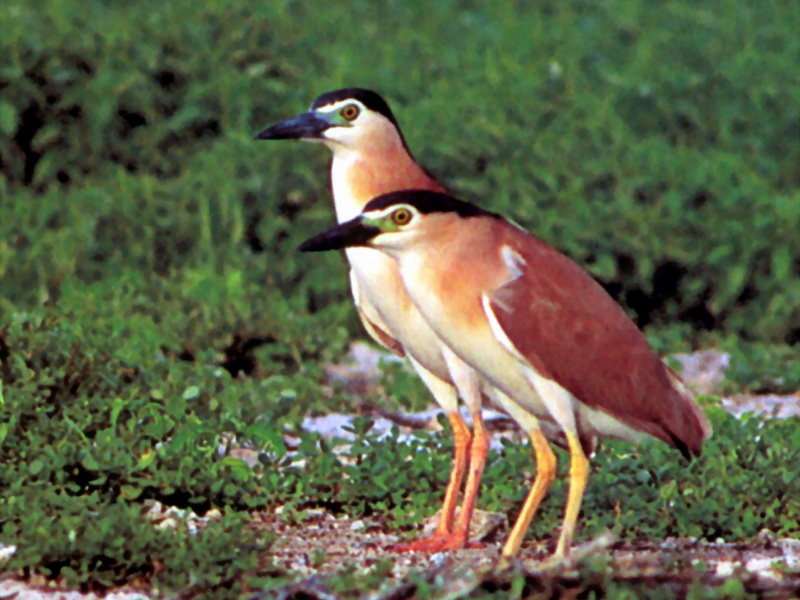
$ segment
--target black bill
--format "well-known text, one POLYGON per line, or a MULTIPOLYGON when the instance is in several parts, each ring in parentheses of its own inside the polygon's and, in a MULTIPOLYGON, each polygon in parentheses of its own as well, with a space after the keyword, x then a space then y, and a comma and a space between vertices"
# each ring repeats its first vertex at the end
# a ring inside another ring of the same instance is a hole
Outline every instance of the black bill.
POLYGON ((356 217, 355 219, 348 221, 306 240, 297 248, 302 252, 315 252, 335 250, 356 246, 369 246, 369 241, 382 232, 379 228, 364 223, 362 217, 356 217))
POLYGON ((314 111, 309 111, 301 114, 296 117, 276 123, 261 132, 256 136, 255 140, 308 139, 317 139, 323 137, 323 133, 331 126, 331 123, 314 111))

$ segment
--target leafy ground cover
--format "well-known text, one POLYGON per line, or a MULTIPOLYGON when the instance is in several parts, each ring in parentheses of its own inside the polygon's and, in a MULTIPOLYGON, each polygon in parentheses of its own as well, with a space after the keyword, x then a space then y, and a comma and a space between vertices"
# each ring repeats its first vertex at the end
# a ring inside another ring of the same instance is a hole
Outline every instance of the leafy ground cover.
MULTIPOLYGON (((338 257, 301 258, 293 251, 300 240, 331 223, 324 154, 319 148, 255 143, 251 135, 274 121, 297 113, 318 93, 347 85, 373 86, 389 98, 418 157, 460 194, 509 215, 584 264, 633 315, 661 354, 711 347, 730 352, 730 367, 706 402, 716 430, 703 458, 688 465, 658 444, 603 446, 588 490, 580 541, 612 531, 624 552, 668 537, 755 545, 763 528, 777 538, 798 537, 798 420, 737 419, 721 410, 713 394, 796 393, 799 388, 800 292, 798 109, 796 3, 718 2, 549 2, 485 5, 468 2, 327 4, 287 1, 248 3, 143 0, 136 3, 10 0, 0 4, 0 422, 0 545, 17 548, 1 565, 6 574, 77 589, 102 591, 132 584, 153 594, 227 598, 281 588, 311 573, 287 568, 275 536, 300 533, 316 512, 376 527, 382 535, 409 536, 438 507, 451 443, 441 433, 396 431, 378 436, 366 418, 354 422, 350 447, 301 429, 304 416, 355 412, 362 401, 404 411, 426 409, 431 402, 421 384, 397 364, 383 365, 378 386, 358 391, 330 378, 326 366, 341 363, 352 340, 362 337, 347 294, 345 268, 338 257), (152 519, 153 506, 169 506, 202 519, 160 527, 152 519)), ((512 439, 494 449, 480 507, 514 518, 532 473, 530 450, 512 439)), ((603 562, 557 580, 595 582, 586 597, 639 592, 654 580, 614 578, 615 567, 603 562)), ((483 572, 486 585, 464 591, 463 597, 542 591, 525 565, 483 572)), ((365 595, 390 573, 382 557, 324 580, 334 595, 365 595)), ((565 483, 560 479, 529 536, 547 546, 559 521, 565 483)), ((421 597, 443 595, 444 564, 398 582, 421 597)), ((686 586, 664 585, 664 595, 699 594, 705 575, 686 569, 686 586)), ((719 597, 762 593, 736 572, 719 597)), ((324 549, 312 548, 307 562, 322 571, 333 562, 324 549)), ((284 597, 308 597, 303 580, 284 597)))
MULTIPOLYGON (((269 547, 278 528, 252 526, 280 506, 283 522, 304 523, 310 509, 323 508, 341 517, 372 519, 383 532, 411 535, 416 525, 437 509, 448 466, 451 441, 441 434, 402 435, 395 427, 388 436, 372 432, 370 418, 355 419, 348 444, 297 429, 296 420, 271 413, 256 390, 269 393, 268 383, 231 375, 222 367, 166 357, 158 352, 135 367, 111 357, 116 338, 79 332, 72 338, 65 323, 19 320, 4 331, 3 454, 3 543, 18 547, 5 566, 18 574, 38 574, 70 586, 100 589, 144 581, 162 590, 196 589, 222 597, 273 578, 276 585, 292 575, 274 566, 269 547), (213 509, 220 514, 191 535, 185 522, 174 528, 156 528, 145 513, 154 501, 204 514, 213 509), (236 448, 252 449, 250 465, 232 450, 236 448), (90 351, 84 352, 82 341, 91 338, 90 351)), ((800 432, 797 420, 735 419, 708 401, 715 433, 702 458, 687 465, 676 453, 653 441, 634 448, 622 443, 605 445, 598 455, 583 511, 583 540, 610 530, 625 540, 684 538, 749 540, 765 529, 778 537, 800 536, 800 504, 797 497, 800 432)), ((515 440, 506 440, 491 455, 480 507, 512 517, 520 506, 533 471, 530 450, 515 440)), ((531 540, 553 541, 566 491, 563 471, 531 531, 531 540)), ((323 562, 329 547, 307 542, 307 554, 323 562)), ((298 392, 283 388, 280 393, 296 403, 298 392)), ((290 533, 292 537, 304 532, 302 524, 290 533)))

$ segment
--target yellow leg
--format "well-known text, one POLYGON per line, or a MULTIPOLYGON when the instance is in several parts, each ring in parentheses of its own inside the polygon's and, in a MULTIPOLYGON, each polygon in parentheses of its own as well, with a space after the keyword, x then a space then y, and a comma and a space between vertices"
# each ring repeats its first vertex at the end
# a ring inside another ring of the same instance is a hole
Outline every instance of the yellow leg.
POLYGON ((570 452, 570 478, 568 498, 561 535, 557 547, 556 556, 560 557, 569 556, 570 548, 589 472, 589 462, 583 451, 578 437, 572 432, 565 432, 570 452))
POLYGON ((540 503, 551 484, 556 470, 556 458, 540 429, 532 429, 530 435, 536 458, 536 476, 532 487, 527 497, 520 514, 505 544, 502 552, 503 556, 513 556, 519 549, 532 519, 540 503))
POLYGON ((446 413, 454 433, 454 447, 453 464, 442 507, 439 521, 433 534, 430 538, 416 540, 411 542, 395 544, 391 547, 391 551, 400 552, 428 551, 435 552, 454 547, 460 547, 460 537, 453 532, 454 514, 463 478, 466 471, 468 460, 467 454, 471 444, 471 436, 469 428, 458 411, 446 413))
POLYGON ((465 487, 462 507, 453 531, 454 535, 455 547, 465 547, 468 541, 470 524, 477 498, 480 482, 488 454, 489 442, 489 437, 484 425, 480 409, 472 412, 474 428, 469 464, 469 471, 465 487))
POLYGON ((454 449, 453 464, 443 503, 440 520, 437 525, 435 535, 444 535, 452 533, 454 514, 462 481, 467 468, 467 453, 471 443, 471 435, 468 427, 462 416, 457 412, 447 414, 454 433, 454 449))

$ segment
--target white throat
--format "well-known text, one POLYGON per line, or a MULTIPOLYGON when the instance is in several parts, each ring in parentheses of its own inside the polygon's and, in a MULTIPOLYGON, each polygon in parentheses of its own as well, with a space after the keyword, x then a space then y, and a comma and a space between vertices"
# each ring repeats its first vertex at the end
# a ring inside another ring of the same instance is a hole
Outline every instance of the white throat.
POLYGON ((352 188, 352 171, 361 168, 356 164, 359 160, 359 154, 340 145, 333 145, 333 154, 330 173, 332 192, 337 221, 341 223, 354 218, 360 214, 364 205, 364 200, 360 199, 352 188))

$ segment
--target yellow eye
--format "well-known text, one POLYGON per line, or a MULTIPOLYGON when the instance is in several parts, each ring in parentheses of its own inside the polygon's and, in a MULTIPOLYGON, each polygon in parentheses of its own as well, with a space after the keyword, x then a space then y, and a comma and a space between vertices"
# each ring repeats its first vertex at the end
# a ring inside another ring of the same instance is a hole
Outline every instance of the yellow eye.
POLYGON ((359 107, 355 104, 348 104, 341 109, 340 113, 343 118, 348 121, 352 121, 356 119, 359 115, 360 111, 359 107))
POLYGON ((395 225, 401 226, 405 226, 411 221, 412 217, 412 213, 408 209, 404 208, 400 208, 392 213, 392 220, 395 225))

